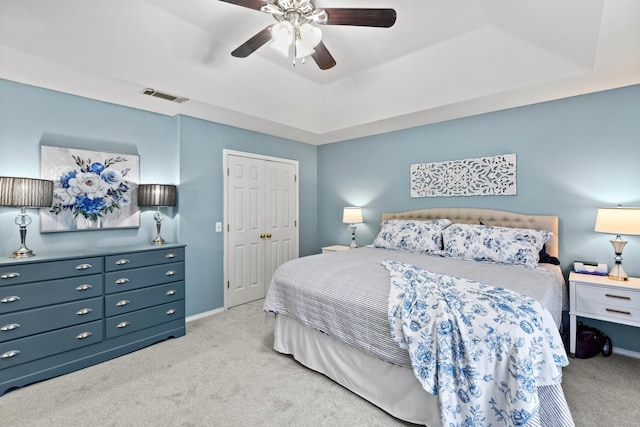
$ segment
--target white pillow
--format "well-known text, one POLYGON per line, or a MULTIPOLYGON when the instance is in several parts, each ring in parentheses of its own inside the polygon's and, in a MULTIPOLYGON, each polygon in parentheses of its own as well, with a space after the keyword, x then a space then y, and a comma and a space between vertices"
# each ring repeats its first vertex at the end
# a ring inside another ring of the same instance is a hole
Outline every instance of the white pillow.
POLYGON ((431 253, 442 250, 442 235, 443 229, 451 224, 451 221, 447 219, 440 219, 436 220, 425 221, 413 220, 386 220, 381 223, 381 229, 373 243, 373 247, 421 253, 431 253))
POLYGON ((454 224, 444 230, 443 234, 444 246, 444 254, 447 256, 479 261, 486 261, 500 263, 524 265, 530 267, 537 266, 539 259, 539 253, 545 242, 554 234, 549 231, 515 228, 469 224, 454 224))

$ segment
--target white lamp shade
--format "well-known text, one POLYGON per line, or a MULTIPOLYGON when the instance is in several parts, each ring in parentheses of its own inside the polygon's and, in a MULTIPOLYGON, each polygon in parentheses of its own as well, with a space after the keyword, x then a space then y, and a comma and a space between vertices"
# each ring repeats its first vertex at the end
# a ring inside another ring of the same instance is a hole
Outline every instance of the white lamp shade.
POLYGON ((640 235, 640 207, 609 207, 607 208, 599 208, 595 224, 595 231, 598 232, 619 235, 640 235))
POLYGON ((311 50, 315 47, 320 43, 322 37, 322 33, 319 28, 307 23, 300 26, 300 37, 303 45, 311 50))
POLYGON ((360 207, 345 207, 343 213, 343 223, 355 224, 356 223, 363 223, 362 210, 360 207))
POLYGON ((293 40, 293 26, 287 21, 282 21, 272 27, 271 32, 273 43, 280 47, 281 46, 288 46, 292 44, 293 40))

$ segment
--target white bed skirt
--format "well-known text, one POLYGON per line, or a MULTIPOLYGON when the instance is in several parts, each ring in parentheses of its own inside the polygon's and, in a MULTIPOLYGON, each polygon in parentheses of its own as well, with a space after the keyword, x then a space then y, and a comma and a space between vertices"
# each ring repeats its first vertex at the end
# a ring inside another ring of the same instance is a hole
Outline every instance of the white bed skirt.
POLYGON ((298 361, 309 368, 323 374, 397 418, 408 422, 435 427, 441 427, 437 398, 423 389, 410 368, 394 365, 358 350, 327 335, 305 326, 295 320, 283 315, 276 315, 274 333, 274 349, 278 352, 291 355, 298 361))

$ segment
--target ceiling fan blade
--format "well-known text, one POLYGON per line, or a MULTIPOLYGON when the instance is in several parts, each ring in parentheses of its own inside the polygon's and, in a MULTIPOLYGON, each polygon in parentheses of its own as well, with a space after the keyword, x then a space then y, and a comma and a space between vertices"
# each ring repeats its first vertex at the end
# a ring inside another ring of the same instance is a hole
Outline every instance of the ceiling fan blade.
POLYGON ((238 58, 244 58, 248 56, 266 43, 272 39, 271 34, 271 29, 274 25, 270 25, 259 32, 244 43, 233 51, 231 55, 238 58))
POLYGON ((393 26, 396 20, 396 11, 392 9, 350 8, 324 8, 328 16, 327 22, 324 24, 331 25, 344 25, 357 26, 380 27, 387 28, 393 26))
POLYGON ((336 62, 328 50, 324 43, 321 41, 314 49, 314 53, 311 54, 312 57, 317 64, 321 70, 327 70, 335 66, 336 62))
POLYGON ((259 11, 261 7, 262 6, 268 2, 264 0, 219 0, 221 1, 229 3, 259 11))

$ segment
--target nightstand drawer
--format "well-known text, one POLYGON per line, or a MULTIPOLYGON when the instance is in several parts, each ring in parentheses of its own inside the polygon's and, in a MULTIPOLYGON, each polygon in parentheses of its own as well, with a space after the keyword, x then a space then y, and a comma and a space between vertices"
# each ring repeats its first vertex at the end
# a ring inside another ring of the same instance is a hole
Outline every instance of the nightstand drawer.
POLYGON ((106 296, 105 301, 105 315, 109 317, 153 306, 184 299, 184 281, 155 286, 128 292, 123 292, 106 296))
POLYGON ((620 305, 605 304, 587 300, 582 300, 578 299, 577 305, 577 309, 580 314, 589 317, 594 317, 601 318, 605 317, 623 320, 630 322, 640 322, 640 309, 618 306, 620 305))
POLYGON ((75 278, 38 282, 37 283, 0 287, 0 314, 1 314, 48 305, 89 298, 102 295, 103 291, 103 278, 101 273, 96 275, 84 276, 75 278))
POLYGON ((29 310, 21 311, 0 316, 0 342, 18 338, 56 329, 97 320, 103 318, 103 301, 102 297, 98 297, 90 299, 29 310))
POLYGON ((623 307, 633 309, 640 309, 640 292, 628 289, 619 289, 612 287, 603 287, 581 284, 583 283, 578 283, 577 294, 577 305, 579 310, 583 310, 579 307, 588 301, 618 307, 623 307))
POLYGON ((103 333, 102 320, 71 327, 16 340, 0 343, 0 369, 6 368, 59 353, 78 348, 99 342, 103 340, 103 333))
POLYGON ((172 248, 174 249, 157 250, 135 253, 127 253, 119 255, 109 256, 105 257, 105 271, 118 271, 133 268, 184 261, 185 257, 185 253, 184 248, 172 248))
POLYGON ((112 317, 106 319, 106 337, 109 339, 166 322, 181 318, 184 318, 184 299, 170 303, 112 317))
POLYGON ((105 275, 105 292, 107 294, 131 290, 158 284, 184 280, 184 262, 174 263, 133 269, 107 273, 105 275))

